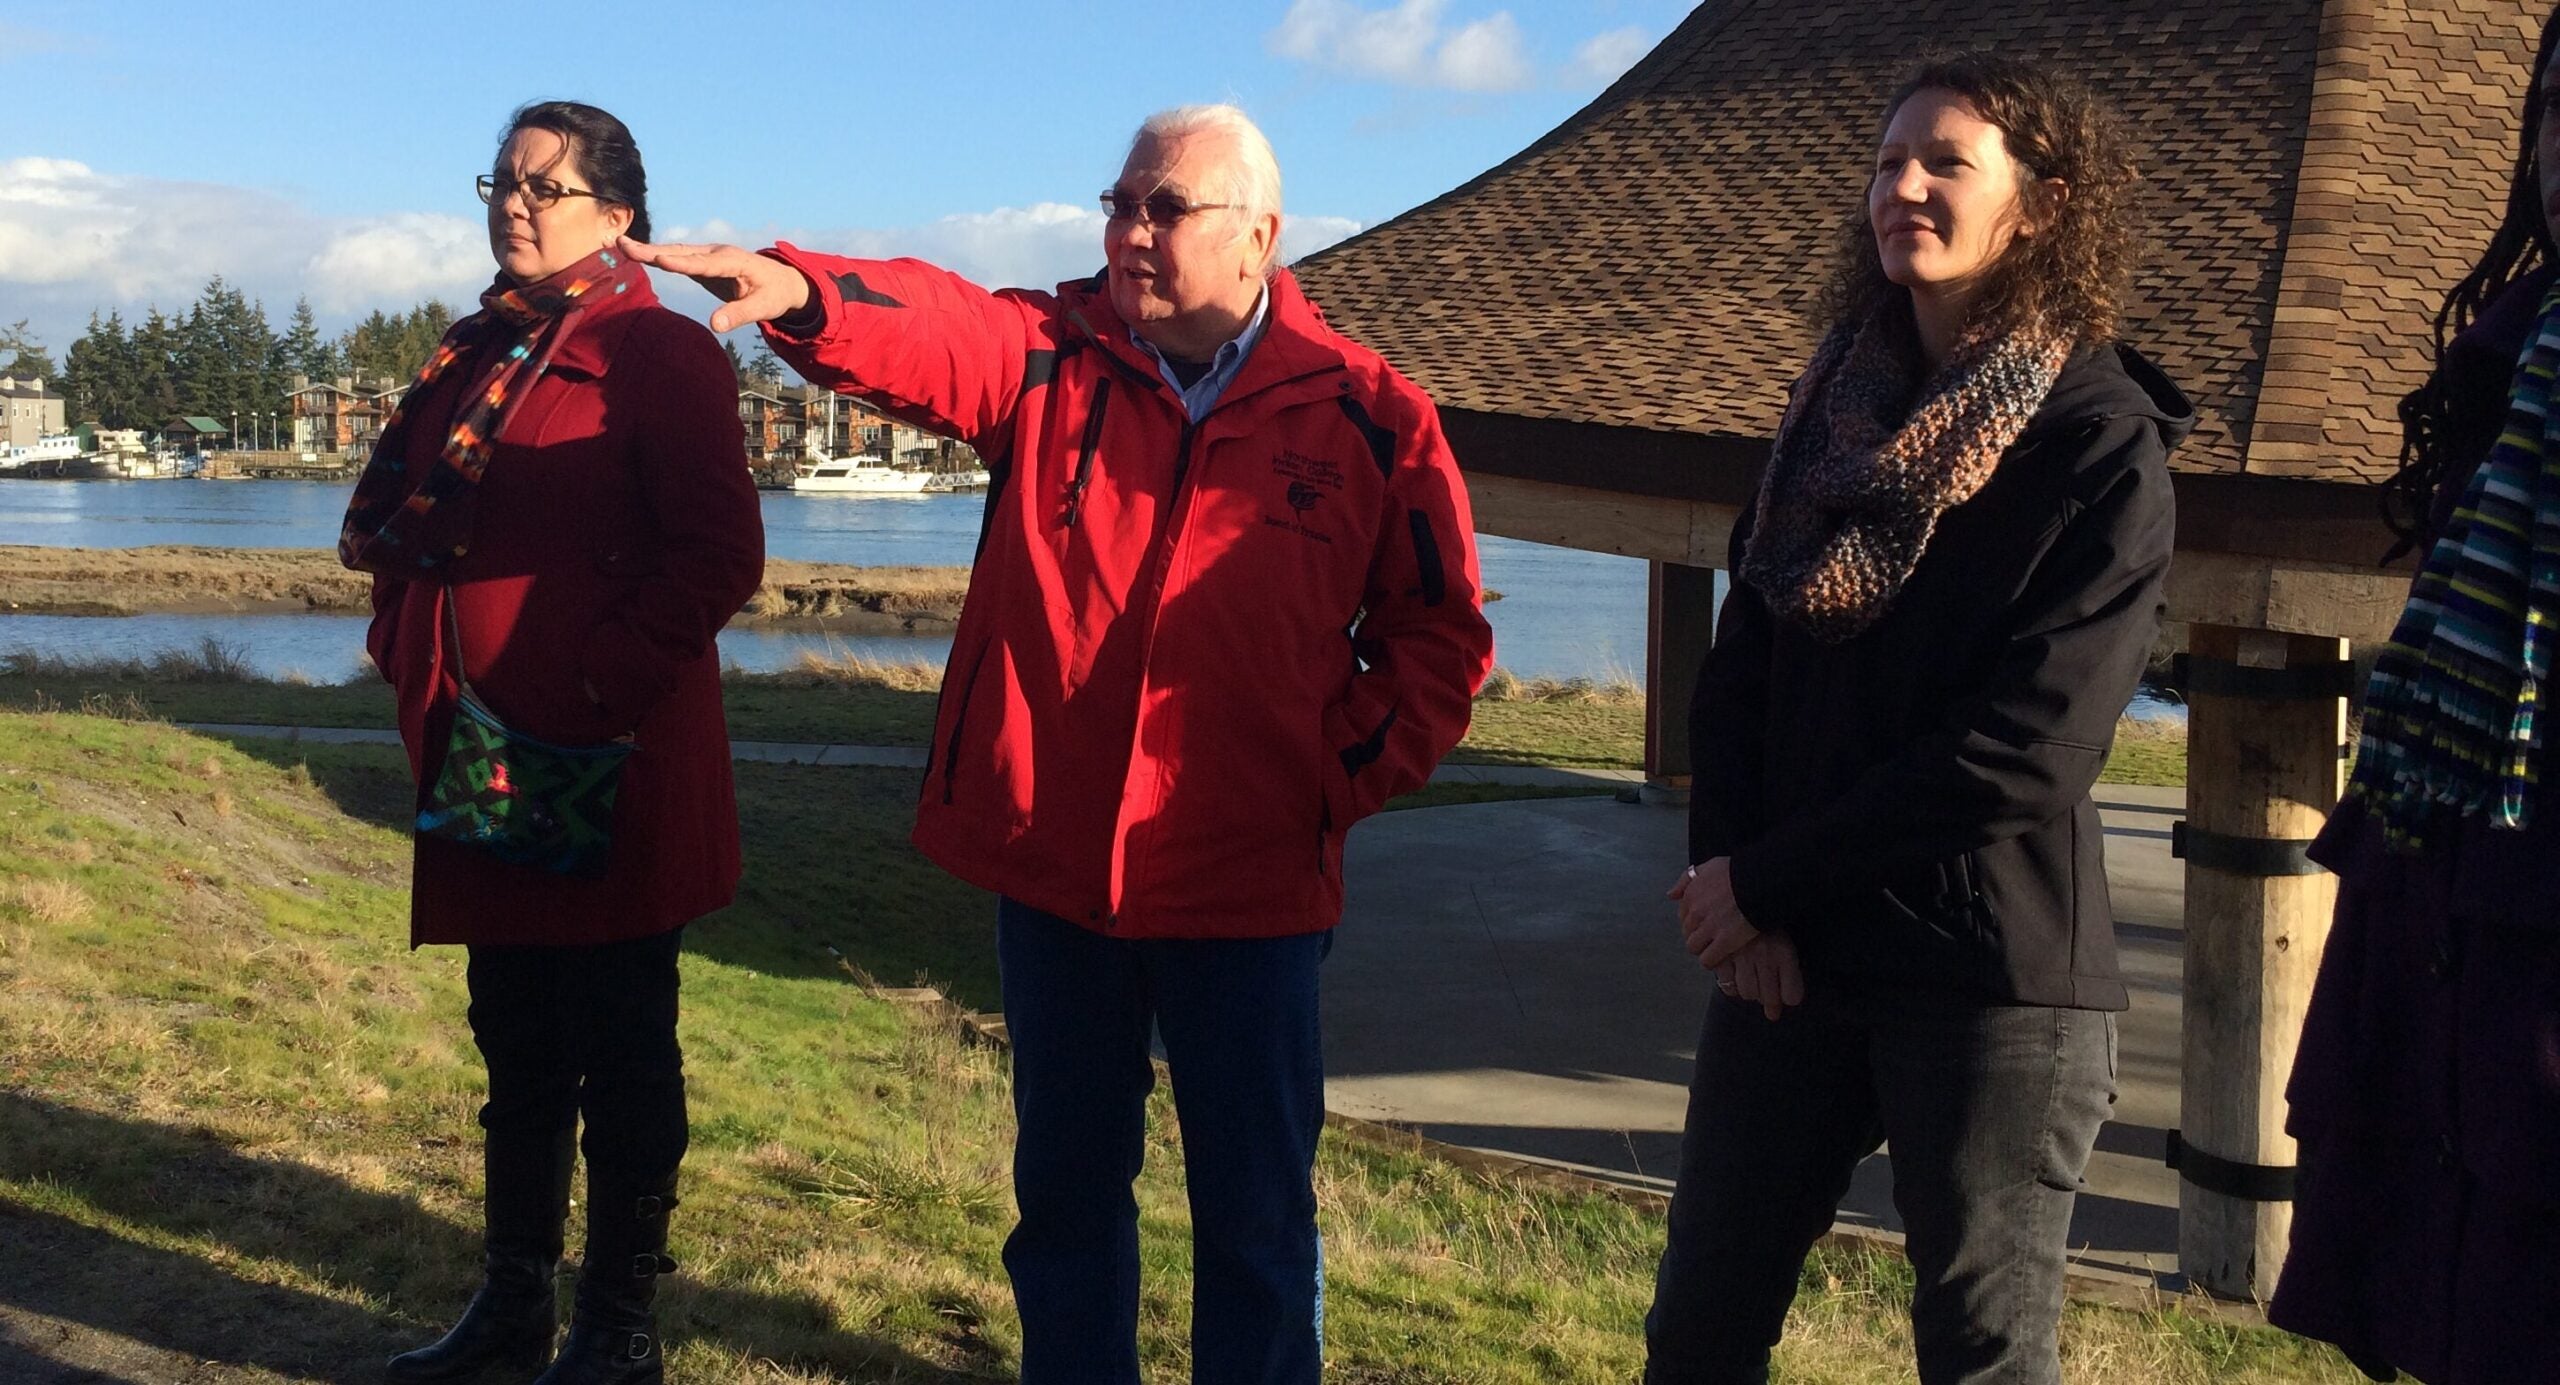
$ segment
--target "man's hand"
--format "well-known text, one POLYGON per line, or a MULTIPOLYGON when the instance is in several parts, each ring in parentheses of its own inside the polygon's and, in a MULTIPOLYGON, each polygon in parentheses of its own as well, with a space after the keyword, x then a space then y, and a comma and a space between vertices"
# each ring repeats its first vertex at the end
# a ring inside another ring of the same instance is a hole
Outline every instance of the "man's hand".
POLYGON ((810 300, 811 286, 802 271, 789 264, 733 245, 654 245, 624 236, 619 243, 620 251, 631 260, 690 278, 727 304, 714 313, 708 325, 717 334, 742 326, 774 320, 802 310, 810 300))
POLYGON ((1742 914, 1732 892, 1729 857, 1718 857, 1686 870, 1666 895, 1679 904, 1684 944, 1705 970, 1718 971, 1760 933, 1742 914))
POLYGON ((1805 993, 1799 958, 1790 939, 1782 932, 1761 933, 1718 971, 1719 987, 1736 998, 1761 1004, 1766 1018, 1773 1022, 1781 1018, 1785 1008, 1801 1004, 1805 993))

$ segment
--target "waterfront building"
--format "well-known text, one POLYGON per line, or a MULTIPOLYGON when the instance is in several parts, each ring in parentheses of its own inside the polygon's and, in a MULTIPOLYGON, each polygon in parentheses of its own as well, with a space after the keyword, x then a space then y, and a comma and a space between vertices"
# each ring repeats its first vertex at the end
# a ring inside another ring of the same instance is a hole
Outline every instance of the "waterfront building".
POLYGON ((65 399, 41 377, 0 376, 0 447, 32 447, 41 437, 63 433, 67 429, 65 399))
POLYGON ((328 381, 315 381, 297 374, 288 397, 293 451, 339 457, 356 463, 368 459, 375 440, 408 386, 385 377, 345 376, 328 381))

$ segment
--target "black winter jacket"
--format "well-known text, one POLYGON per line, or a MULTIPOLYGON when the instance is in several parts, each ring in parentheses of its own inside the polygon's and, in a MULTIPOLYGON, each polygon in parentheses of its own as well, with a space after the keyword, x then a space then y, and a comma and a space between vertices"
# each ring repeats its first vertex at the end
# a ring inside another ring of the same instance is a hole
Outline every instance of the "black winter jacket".
MULTIPOLYGON (((2166 455, 2193 425, 2193 410, 2175 385, 2129 347, 2097 347, 2073 356, 2026 430, 1976 496, 1948 511, 1891 609, 1857 638, 1827 645, 1776 619, 1749 583, 1733 581, 1692 707, 1691 861, 1730 855, 1736 900, 1755 927, 1786 931, 1797 946, 1809 983, 1918 999, 2122 1010, 2128 998, 2117 969, 2100 818, 2090 794, 2160 627, 2175 518, 2166 455)), ((1752 506, 1734 534, 1728 572, 1741 570, 1752 506)))

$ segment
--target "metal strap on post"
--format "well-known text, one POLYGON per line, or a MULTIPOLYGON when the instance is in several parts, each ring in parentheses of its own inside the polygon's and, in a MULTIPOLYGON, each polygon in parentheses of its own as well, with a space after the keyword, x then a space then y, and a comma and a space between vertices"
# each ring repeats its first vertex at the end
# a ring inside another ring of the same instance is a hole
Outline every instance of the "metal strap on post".
POLYGON ((2221 834, 2194 828, 2182 819, 2171 826, 2171 855, 2195 865, 2229 874, 2267 878, 2320 874, 2326 869, 2310 859, 2307 853, 2313 839, 2265 838, 2221 834))
POLYGON ((2184 1143, 2178 1130, 2167 1131, 2166 1165, 2178 1171, 2184 1181, 2206 1191, 2248 1202, 2291 1202, 2295 1195, 2296 1168, 2240 1162, 2221 1158, 2184 1143))
POLYGON ((2261 701, 2306 701, 2355 695, 2353 662, 2340 660, 2280 667, 2257 667, 2219 658, 2182 653, 2173 657, 2173 676, 2186 694, 2261 701))

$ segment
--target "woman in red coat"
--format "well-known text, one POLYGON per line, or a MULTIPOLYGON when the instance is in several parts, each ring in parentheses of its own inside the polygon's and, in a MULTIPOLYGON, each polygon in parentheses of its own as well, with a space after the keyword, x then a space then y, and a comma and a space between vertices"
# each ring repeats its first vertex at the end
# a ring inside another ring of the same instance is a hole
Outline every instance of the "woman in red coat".
POLYGON ((609 251, 619 234, 647 235, 644 168, 628 130, 607 112, 574 103, 536 103, 516 112, 490 174, 479 179, 498 276, 477 313, 456 323, 385 431, 349 510, 341 557, 376 576, 368 650, 398 693, 400 730, 420 785, 436 784, 464 687, 513 734, 568 747, 628 742, 601 874, 558 874, 423 832, 416 840, 411 941, 468 946, 469 1020, 485 1061, 486 1280, 459 1323, 441 1341, 391 1362, 395 1382, 465 1379, 492 1365, 550 1366, 541 1385, 659 1381, 661 1370, 650 1306, 687 1129, 676 1027, 679 941, 685 924, 730 902, 740 873, 740 842, 714 639, 761 580, 762 533, 726 355, 706 329, 659 306, 645 272, 609 251), (554 1288, 579 1116, 588 1164, 588 1241, 570 1335, 553 1362, 554 1288))

